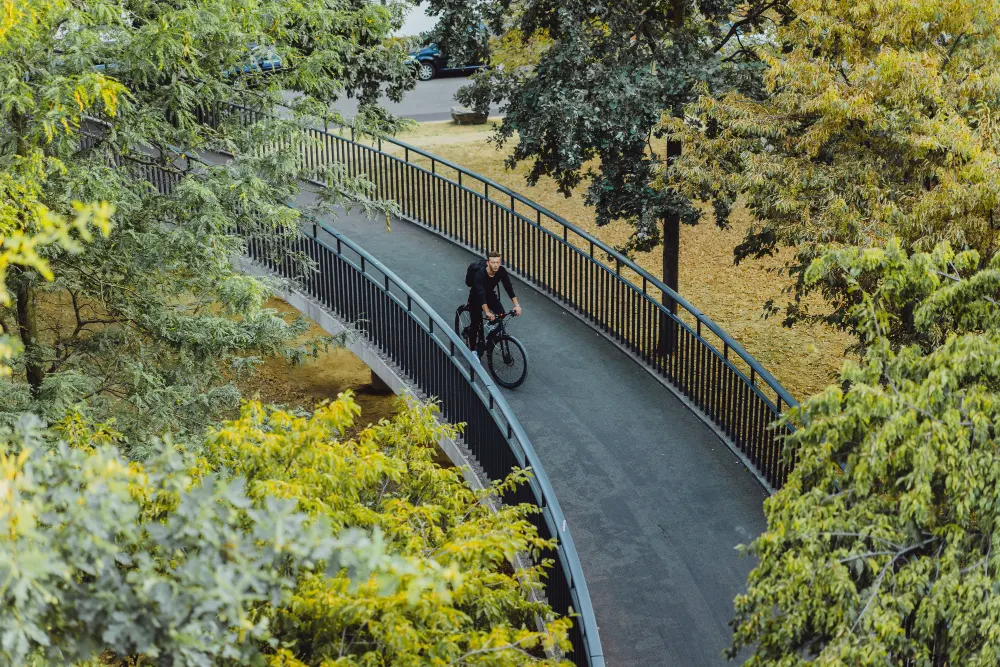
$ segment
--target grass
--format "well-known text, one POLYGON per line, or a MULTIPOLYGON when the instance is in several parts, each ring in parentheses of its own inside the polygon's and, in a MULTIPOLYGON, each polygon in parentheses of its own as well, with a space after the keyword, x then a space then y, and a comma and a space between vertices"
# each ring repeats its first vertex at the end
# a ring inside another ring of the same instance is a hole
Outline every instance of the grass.
MULTIPOLYGON (((763 318, 763 304, 771 298, 780 304, 786 301, 783 291, 790 283, 777 272, 788 255, 733 264, 733 250, 751 221, 745 210, 738 209, 733 213, 731 230, 719 230, 706 215, 707 222, 694 226, 682 226, 680 245, 680 293, 732 335, 798 399, 807 397, 829 384, 843 362, 850 336, 824 326, 799 326, 789 329, 782 326, 779 317, 763 318)), ((512 171, 506 170, 503 163, 508 151, 499 152, 487 141, 492 133, 492 124, 459 126, 449 121, 420 123, 398 137, 402 141, 453 162, 518 192, 610 245, 618 245, 628 238, 631 229, 625 223, 617 222, 602 228, 596 226, 593 210, 583 204, 584 183, 569 199, 559 194, 552 179, 542 179, 536 187, 528 187, 525 178, 529 165, 522 164, 512 171)), ((654 275, 661 275, 659 249, 651 253, 640 253, 635 258, 638 264, 654 275)))

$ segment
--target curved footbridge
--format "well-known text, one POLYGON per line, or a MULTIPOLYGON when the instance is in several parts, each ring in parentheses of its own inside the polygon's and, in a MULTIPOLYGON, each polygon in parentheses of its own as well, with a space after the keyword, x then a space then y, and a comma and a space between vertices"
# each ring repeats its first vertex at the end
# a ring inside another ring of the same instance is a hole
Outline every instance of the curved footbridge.
MULTIPOLYGON (((390 226, 347 211, 306 231, 301 249, 319 261, 320 273, 305 279, 310 290, 347 290, 367 280, 361 253, 379 259, 377 289, 344 311, 369 321, 377 336, 435 340, 471 383, 489 409, 465 411, 473 433, 489 420, 502 426, 508 403, 533 451, 548 493, 554 492, 566 520, 550 534, 570 528, 586 584, 577 571, 574 594, 588 591, 597 627, 573 656, 580 664, 697 666, 724 664, 722 652, 729 644, 733 597, 743 589, 752 563, 734 550, 764 530, 762 501, 783 483, 790 469, 768 424, 793 400, 740 346, 694 307, 627 260, 558 217, 494 183, 402 143, 364 142, 312 129, 304 133, 303 162, 308 165, 337 161, 352 175, 364 175, 377 185, 375 196, 399 202, 402 214, 390 226), (525 312, 510 328, 527 348, 530 364, 526 384, 501 396, 465 350, 456 351, 454 334, 442 331, 468 292, 462 279, 473 252, 500 246, 525 312), (421 324, 392 332, 382 317, 391 311, 414 311, 409 294, 420 295, 421 324), (358 245, 352 273, 336 268, 344 259, 345 236, 358 245)), ((494 438, 493 449, 471 447, 488 474, 504 438, 494 438)), ((433 366, 418 351, 400 365, 433 366)), ((444 387, 454 380, 449 370, 433 381, 444 387)), ((297 205, 309 205, 316 193, 304 191, 297 205)), ((236 113, 251 123, 257 114, 236 107, 236 113)), ((519 439, 508 423, 505 442, 519 439)))
MULTIPOLYGON (((729 645, 734 596, 743 590, 752 562, 739 557, 734 546, 748 542, 765 528, 761 505, 767 493, 713 430, 664 385, 603 336, 522 281, 514 285, 525 314, 510 329, 527 347, 530 369, 525 385, 504 395, 534 446, 571 528, 591 596, 607 665, 724 665, 722 650, 729 645)), ((439 313, 452 313, 468 294, 462 278, 472 254, 415 225, 395 221, 388 234, 384 225, 356 214, 343 214, 330 222, 400 276, 439 313)))

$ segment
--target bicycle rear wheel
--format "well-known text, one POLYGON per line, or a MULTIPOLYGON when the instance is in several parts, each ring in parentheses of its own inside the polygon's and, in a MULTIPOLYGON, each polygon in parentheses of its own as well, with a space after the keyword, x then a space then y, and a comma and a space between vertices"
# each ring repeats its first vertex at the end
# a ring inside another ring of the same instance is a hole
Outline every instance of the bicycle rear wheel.
POLYGON ((471 315, 467 304, 463 304, 456 309, 455 316, 455 331, 464 342, 469 346, 469 328, 471 325, 471 315))
POLYGON ((488 366, 491 374, 498 384, 507 389, 515 389, 523 383, 526 377, 528 365, 527 355, 523 346, 517 339, 507 334, 503 334, 500 338, 487 344, 487 356, 488 366))

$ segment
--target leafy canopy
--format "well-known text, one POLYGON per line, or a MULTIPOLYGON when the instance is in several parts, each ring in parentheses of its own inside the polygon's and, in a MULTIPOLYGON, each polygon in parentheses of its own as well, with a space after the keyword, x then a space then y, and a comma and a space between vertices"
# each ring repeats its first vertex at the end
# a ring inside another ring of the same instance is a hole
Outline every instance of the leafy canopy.
POLYGON ((520 470, 483 492, 473 493, 455 468, 443 468, 434 461, 435 444, 443 437, 458 437, 455 427, 437 424, 435 407, 412 403, 391 420, 368 427, 351 439, 342 437, 360 412, 348 393, 336 401, 318 408, 309 418, 265 411, 257 404, 246 404, 240 418, 210 432, 205 455, 213 468, 229 470, 247 479, 249 496, 259 503, 269 498, 295 499, 300 510, 329 522, 336 529, 352 526, 384 535, 388 551, 406 560, 412 573, 388 594, 377 576, 353 588, 348 575, 307 574, 300 579, 291 598, 279 608, 274 627, 289 648, 276 654, 272 664, 285 666, 318 665, 337 660, 343 665, 479 665, 499 667, 529 664, 569 664, 545 655, 556 647, 567 650, 569 619, 557 618, 536 592, 550 561, 533 564, 522 559, 554 545, 540 538, 530 518, 539 509, 529 505, 494 507, 493 497, 527 481, 527 474, 520 470), (536 625, 536 617, 546 624, 543 632, 536 625))
POLYGON ((495 136, 497 145, 515 141, 508 164, 530 161, 529 184, 550 175, 567 196, 586 179, 590 179, 585 201, 595 207, 598 225, 624 218, 636 228, 625 249, 648 249, 660 243, 662 217, 672 213, 688 224, 698 221, 700 214, 690 201, 673 190, 652 188, 667 157, 666 135, 658 126, 662 114, 680 114, 683 106, 695 98, 699 85, 706 84, 714 91, 740 89, 752 94, 757 87, 758 64, 753 43, 740 38, 764 28, 783 11, 784 2, 608 2, 533 0, 469 3, 440 0, 430 3, 445 16, 471 12, 470 4, 491 21, 504 67, 476 75, 475 85, 459 94, 462 101, 483 108, 492 100, 501 104, 506 115, 495 136), (516 40, 523 42, 523 53, 517 55, 516 40))
POLYGON ((120 435, 106 424, 90 424, 75 416, 52 430, 28 416, 1 437, 0 476, 9 500, 0 505, 0 571, 6 582, 0 621, 0 656, 13 665, 39 654, 63 665, 88 660, 109 650, 120 658, 141 654, 166 664, 362 665, 565 665, 547 653, 568 648, 569 619, 560 618, 534 593, 550 562, 533 565, 521 558, 553 545, 539 537, 530 517, 538 509, 527 505, 493 508, 493 497, 527 478, 521 470, 479 494, 469 490, 458 471, 434 463, 433 447, 439 437, 457 435, 455 427, 438 425, 433 406, 404 405, 397 416, 347 437, 360 410, 348 393, 303 418, 248 402, 238 419, 220 424, 207 435, 198 456, 160 442, 144 464, 125 461, 112 445, 120 435))
MULTIPOLYGON (((108 233, 112 207, 106 204, 85 206, 75 201, 71 203, 72 215, 67 219, 50 210, 42 201, 44 185, 50 171, 58 171, 62 164, 36 150, 32 155, 17 155, 5 163, 6 168, 0 174, 0 307, 9 306, 12 301, 6 282, 7 269, 15 266, 32 268, 47 280, 52 280, 53 276, 46 258, 38 253, 40 249, 56 243, 68 252, 79 252, 80 247, 76 239, 90 240, 92 226, 104 234, 108 233)), ((0 11, 0 54, 10 54, 20 44, 37 37, 48 14, 58 11, 65 6, 63 2, 55 1, 27 5, 5 4, 0 11)), ((107 108, 113 108, 119 88, 114 83, 89 73, 84 81, 66 81, 66 87, 74 87, 80 101, 74 113, 50 114, 47 127, 50 133, 67 131, 71 124, 78 124, 88 80, 96 90, 107 108)), ((0 378, 10 375, 9 362, 23 350, 19 341, 5 325, 0 330, 0 378)))
POLYGON ((295 342, 306 327, 303 320, 287 321, 263 305, 275 284, 243 275, 236 262, 246 242, 234 230, 284 248, 302 220, 356 196, 370 211, 387 209, 370 201, 370 187, 334 166, 308 171, 299 164, 300 125, 315 122, 310 113, 333 117, 328 104, 345 95, 357 96, 363 105, 357 126, 372 131, 390 131, 397 123, 373 106, 383 83, 396 98, 411 84, 401 45, 387 37, 401 22, 403 2, 247 2, 233 0, 38 2, 31 0, 3 5, 4 29, 0 46, 0 168, 12 175, 13 209, 3 211, 3 238, 34 237, 41 210, 73 220, 75 201, 114 202, 117 231, 76 255, 54 248, 43 255, 58 279, 45 285, 36 270, 14 270, 7 279, 13 302, 0 308, 0 322, 10 341, 16 335, 24 351, 12 380, 0 384, 0 423, 12 424, 20 413, 29 410, 51 423, 76 406, 95 422, 113 418, 129 440, 148 444, 151 434, 172 431, 179 437, 198 437, 207 423, 238 410, 238 380, 272 354, 300 360, 327 341, 295 342), (211 126, 201 123, 203 109, 238 101, 267 113, 284 103, 284 117, 262 115, 249 128, 231 118, 211 126), (330 196, 301 212, 288 207, 305 176, 334 182, 330 196), (177 184, 166 196, 142 184, 153 165, 177 184), (269 54, 279 56, 282 68, 266 75, 257 64, 269 54), (223 161, 220 149, 236 156, 223 161))
MULTIPOLYGON (((669 120, 665 126, 685 138, 686 152, 671 174, 670 185, 693 196, 715 197, 722 216, 741 195, 754 221, 736 252, 736 259, 766 255, 785 245, 796 248, 790 268, 797 277, 797 297, 808 289, 803 273, 824 243, 881 246, 897 236, 906 249, 928 251, 943 240, 955 247, 976 249, 985 262, 999 250, 996 217, 1000 187, 996 168, 1000 139, 993 113, 1000 90, 1000 75, 992 65, 1000 55, 1000 3, 990 0, 860 2, 795 0, 788 4, 796 19, 777 26, 776 43, 760 48, 766 96, 754 97, 735 91, 724 94, 707 91, 686 110, 687 121, 669 120)), ((799 299, 788 307, 791 320, 809 313, 799 299)), ((839 308, 830 319, 838 324, 843 314, 839 308)))
POLYGON ((857 296, 847 317, 867 349, 860 363, 846 362, 838 385, 807 399, 782 419, 798 427, 786 442, 785 456, 795 455, 796 467, 784 488, 764 504, 769 528, 749 546, 759 563, 750 575, 748 591, 737 597, 733 653, 745 647, 753 653, 748 665, 864 665, 909 664, 995 665, 1000 657, 996 627, 1000 627, 1000 608, 996 601, 1000 572, 993 547, 998 545, 1000 462, 996 449, 1000 401, 1000 304, 994 299, 1000 279, 1000 257, 983 261, 975 251, 955 252, 946 244, 909 256, 895 240, 883 248, 848 248, 826 252, 806 273, 806 281, 835 280, 857 296))
POLYGON ((193 472, 193 457, 168 448, 142 466, 126 461, 112 445, 97 446, 87 437, 88 449, 72 448, 64 442, 49 449, 50 435, 36 418, 23 417, 14 433, 3 434, 0 473, 5 500, 0 506, 0 572, 5 583, 0 621, 0 654, 6 664, 25 664, 30 656, 43 657, 50 664, 76 664, 109 650, 122 656, 141 654, 162 664, 185 665, 230 664, 264 664, 260 649, 274 644, 267 614, 259 613, 261 606, 279 604, 301 573, 350 567, 365 576, 368 566, 390 571, 392 563, 381 544, 360 531, 342 531, 334 539, 327 523, 306 518, 291 501, 267 498, 254 507, 245 493, 245 480, 193 472))

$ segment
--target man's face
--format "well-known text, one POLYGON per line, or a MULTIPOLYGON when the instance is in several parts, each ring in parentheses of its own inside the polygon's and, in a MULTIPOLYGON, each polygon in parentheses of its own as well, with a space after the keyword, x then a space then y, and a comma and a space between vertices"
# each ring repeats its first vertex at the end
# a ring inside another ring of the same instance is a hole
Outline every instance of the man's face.
POLYGON ((501 262, 501 257, 490 257, 488 260, 488 267, 491 274, 495 273, 500 268, 501 262))

